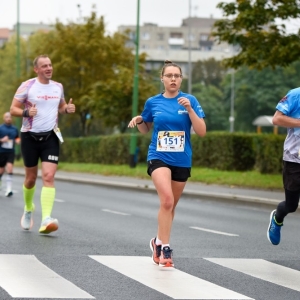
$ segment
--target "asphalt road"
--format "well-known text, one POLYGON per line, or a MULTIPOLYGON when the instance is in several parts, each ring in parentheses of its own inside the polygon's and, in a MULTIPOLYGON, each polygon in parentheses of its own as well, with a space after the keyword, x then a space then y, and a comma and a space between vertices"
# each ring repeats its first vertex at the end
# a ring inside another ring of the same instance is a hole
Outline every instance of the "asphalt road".
POLYGON ((288 217, 282 230, 283 235, 281 244, 275 247, 270 244, 266 236, 267 227, 269 222, 270 208, 235 203, 217 202, 206 198, 185 197, 181 199, 178 206, 172 231, 171 245, 174 255, 175 270, 162 270, 151 263, 149 243, 150 238, 155 236, 157 220, 158 200, 155 194, 141 191, 116 189, 109 187, 74 183, 56 182, 57 190, 53 216, 59 220, 60 226, 58 231, 48 236, 39 235, 38 230, 41 220, 39 197, 41 184, 38 180, 35 202, 34 225, 32 231, 26 232, 20 228, 20 218, 23 210, 22 193, 22 177, 15 176, 13 198, 4 198, 4 191, 0 197, 1 205, 0 216, 2 223, 0 231, 0 299, 98 299, 119 300, 140 299, 145 300, 186 299, 213 299, 300 300, 300 260, 299 256, 300 242, 299 235, 300 221, 299 214, 293 214, 288 217))

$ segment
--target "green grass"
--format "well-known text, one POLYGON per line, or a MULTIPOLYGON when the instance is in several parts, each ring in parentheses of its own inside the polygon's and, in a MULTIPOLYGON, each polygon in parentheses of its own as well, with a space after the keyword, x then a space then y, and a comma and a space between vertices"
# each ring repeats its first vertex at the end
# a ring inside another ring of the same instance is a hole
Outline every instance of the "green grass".
MULTIPOLYGON (((196 182, 200 182, 208 184, 216 184, 233 186, 277 190, 282 190, 282 179, 281 174, 277 174, 273 175, 269 174, 261 174, 256 171, 239 172, 235 171, 223 171, 205 168, 193 167, 192 170, 192 175, 189 181, 196 182)), ((135 168, 131 168, 127 165, 118 165, 120 166, 112 165, 86 164, 73 163, 59 163, 59 170, 74 172, 84 172, 109 176, 117 175, 118 176, 128 176, 149 179, 149 177, 146 172, 146 164, 138 164, 135 168)))
MULTIPOLYGON (((256 188, 260 189, 279 190, 283 190, 282 182, 282 178, 281 174, 262 174, 256 171, 239 172, 237 171, 223 171, 205 168, 193 167, 191 177, 188 181, 195 182, 199 182, 207 184, 215 184, 240 187, 256 188)), ((58 166, 59 170, 71 172, 81 172, 95 174, 100 174, 108 176, 127 176, 147 179, 151 178, 146 173, 147 168, 146 164, 138 164, 135 168, 131 168, 127 165, 103 165, 97 164, 75 163, 66 163, 60 162, 58 166)), ((18 161, 14 164, 17 166, 23 166, 22 161, 18 161)))

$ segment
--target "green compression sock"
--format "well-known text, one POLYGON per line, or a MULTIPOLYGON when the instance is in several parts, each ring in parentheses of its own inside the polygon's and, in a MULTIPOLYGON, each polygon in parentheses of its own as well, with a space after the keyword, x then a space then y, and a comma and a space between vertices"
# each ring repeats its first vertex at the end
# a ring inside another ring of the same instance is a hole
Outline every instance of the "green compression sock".
POLYGON ((33 188, 29 189, 27 189, 23 184, 23 195, 25 206, 25 210, 28 211, 32 211, 34 206, 33 203, 33 199, 36 187, 34 186, 33 188))
POLYGON ((55 197, 55 188, 53 187, 43 187, 41 193, 41 201, 42 215, 42 219, 43 221, 46 217, 50 217, 51 215, 55 197))

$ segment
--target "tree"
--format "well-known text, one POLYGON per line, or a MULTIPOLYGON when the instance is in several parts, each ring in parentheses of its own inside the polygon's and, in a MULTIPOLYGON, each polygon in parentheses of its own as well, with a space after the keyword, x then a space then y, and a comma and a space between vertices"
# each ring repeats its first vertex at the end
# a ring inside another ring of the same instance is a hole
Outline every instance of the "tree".
MULTIPOLYGON (((261 115, 273 115, 275 111, 277 103, 284 97, 289 90, 298 86, 300 81, 300 62, 296 62, 285 68, 281 67, 277 67, 273 70, 272 68, 266 68, 260 71, 251 69, 244 67, 235 72, 235 99, 234 103, 235 121, 235 131, 252 131, 256 128, 251 124, 255 118, 261 115)), ((230 101, 231 85, 231 77, 229 74, 224 80, 223 85, 223 89, 226 101, 228 107, 230 101)))
POLYGON ((226 69, 222 66, 222 62, 220 61, 215 60, 214 58, 212 58, 202 61, 197 61, 194 66, 192 72, 192 77, 193 83, 201 83, 205 85, 206 86, 212 85, 218 87, 220 87, 220 85, 226 72, 226 69))
MULTIPOLYGON (((67 102, 71 97, 76 105, 76 115, 70 117, 68 122, 74 122, 77 114, 80 118, 81 126, 81 134, 86 135, 91 124, 96 118, 102 118, 103 123, 110 126, 116 126, 123 131, 128 122, 131 118, 131 108, 133 84, 134 60, 134 56, 131 49, 126 46, 127 36, 120 33, 116 33, 112 36, 106 35, 104 21, 103 17, 97 18, 96 12, 92 12, 91 16, 85 19, 85 24, 80 24, 72 23, 65 25, 59 22, 56 24, 55 29, 46 34, 42 33, 35 34, 30 40, 32 50, 30 55, 32 59, 37 55, 43 53, 47 53, 50 57, 52 61, 54 69, 54 79, 63 83, 67 102)), ((140 79, 141 91, 140 98, 145 97, 146 92, 151 91, 152 85, 146 80, 140 79)), ((145 56, 141 54, 141 65, 145 60, 145 56)), ((141 77, 144 76, 142 66, 141 69, 141 77)))
POLYGON ((229 3, 223 2, 219 3, 217 7, 223 10, 224 19, 216 21, 214 26, 213 35, 221 42, 226 42, 233 45, 237 45, 240 49, 239 53, 233 57, 224 60, 225 66, 230 67, 237 68, 243 65, 246 65, 252 68, 261 69, 265 67, 286 66, 299 59, 300 53, 300 45, 299 41, 300 33, 300 29, 295 33, 287 31, 286 23, 295 21, 300 15, 300 0, 238 0, 229 3))
POLYGON ((0 100, 0 111, 4 112, 9 111, 11 103, 17 88, 25 78, 26 74, 25 71, 26 61, 26 57, 24 53, 26 53, 26 46, 25 42, 22 38, 20 44, 21 52, 20 62, 21 64, 20 69, 22 70, 21 74, 21 78, 17 78, 16 61, 16 40, 14 36, 9 41, 4 44, 0 50, 0 62, 1 60, 0 69, 0 89, 1 93, 0 100))
POLYGON ((223 92, 215 86, 211 85, 206 86, 202 84, 193 84, 193 94, 198 100, 206 116, 205 121, 208 131, 215 131, 226 130, 228 127, 228 122, 229 110, 226 105, 224 98, 223 92))

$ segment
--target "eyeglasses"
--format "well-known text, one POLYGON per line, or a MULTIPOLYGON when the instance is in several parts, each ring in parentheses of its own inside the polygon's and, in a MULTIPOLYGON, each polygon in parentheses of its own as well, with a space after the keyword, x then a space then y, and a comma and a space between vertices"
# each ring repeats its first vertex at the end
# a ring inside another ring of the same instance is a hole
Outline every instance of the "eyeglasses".
POLYGON ((162 75, 164 76, 171 79, 172 78, 174 77, 176 79, 180 78, 183 76, 180 74, 164 74, 166 75, 162 75))

